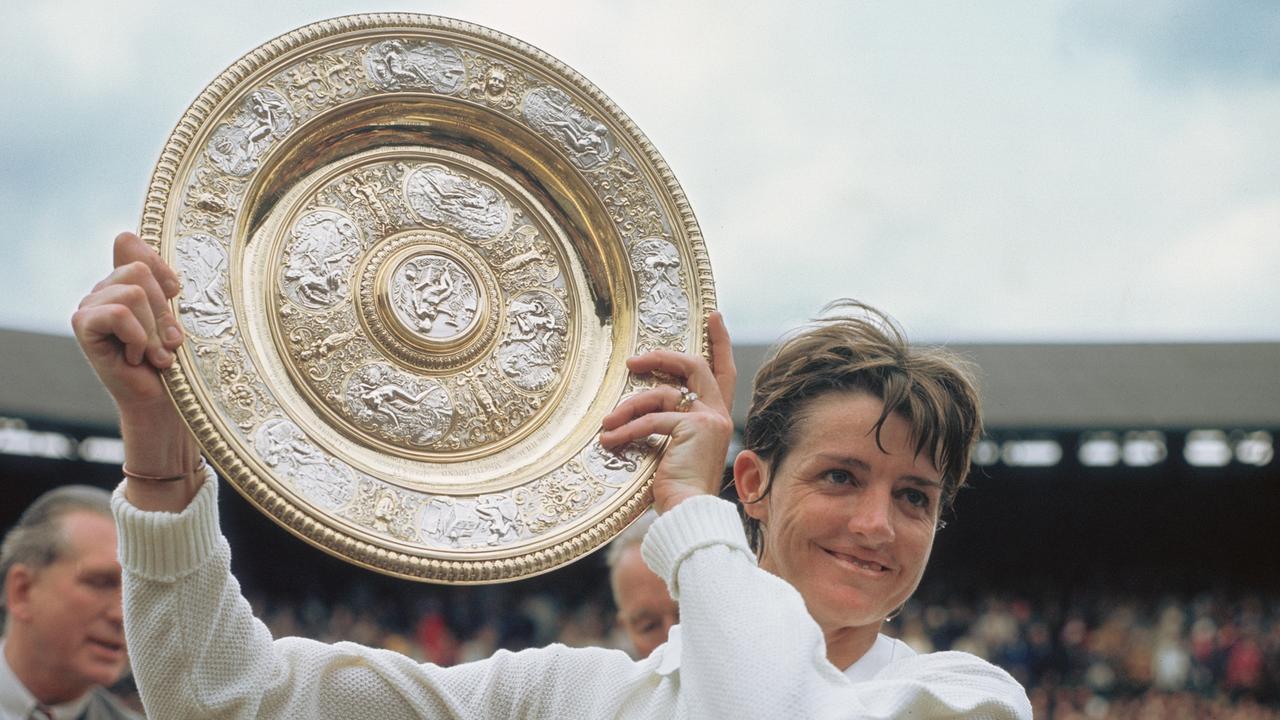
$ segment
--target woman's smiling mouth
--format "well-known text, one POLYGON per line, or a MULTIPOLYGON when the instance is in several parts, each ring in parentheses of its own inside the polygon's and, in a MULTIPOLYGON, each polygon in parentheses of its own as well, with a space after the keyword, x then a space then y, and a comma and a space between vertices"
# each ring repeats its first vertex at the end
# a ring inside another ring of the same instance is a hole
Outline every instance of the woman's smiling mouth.
POLYGON ((889 568, 878 562, 857 557, 849 554, 843 553, 826 548, 822 548, 824 552, 837 560, 843 565, 854 568, 863 573, 868 573, 874 576, 880 576, 889 572, 889 568))

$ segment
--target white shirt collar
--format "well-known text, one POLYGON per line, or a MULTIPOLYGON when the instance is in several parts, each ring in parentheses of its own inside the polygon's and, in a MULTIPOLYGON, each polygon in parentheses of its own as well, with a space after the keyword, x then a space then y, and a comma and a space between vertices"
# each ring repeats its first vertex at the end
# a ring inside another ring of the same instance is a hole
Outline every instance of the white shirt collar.
MULTIPOLYGON (((7 718, 15 717, 20 719, 29 718, 37 703, 36 699, 16 675, 10 666, 4 653, 5 647, 5 640, 0 639, 0 717, 7 718)), ((84 711, 90 699, 90 691, 77 698, 51 707, 55 717, 59 720, 72 720, 79 717, 84 711)))

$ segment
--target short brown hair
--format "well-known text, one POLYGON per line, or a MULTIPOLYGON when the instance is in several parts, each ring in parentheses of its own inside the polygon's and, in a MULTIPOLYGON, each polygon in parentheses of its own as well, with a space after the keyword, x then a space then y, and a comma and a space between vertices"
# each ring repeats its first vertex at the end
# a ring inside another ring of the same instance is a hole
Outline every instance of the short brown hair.
MULTIPOLYGON (((813 400, 830 392, 860 391, 881 399, 885 408, 873 428, 878 446, 883 424, 894 412, 909 422, 917 454, 926 453, 943 477, 941 510, 949 508, 968 475, 971 451, 981 434, 980 403, 972 364, 942 348, 909 346, 901 328, 886 314, 861 302, 845 299, 828 304, 822 316, 783 341, 756 374, 743 437, 744 448, 753 451, 776 470, 795 442, 794 431, 813 400)), ((758 555, 764 547, 760 522, 747 515, 744 519, 749 541, 758 555)), ((771 485, 764 492, 755 502, 768 495, 771 485)))

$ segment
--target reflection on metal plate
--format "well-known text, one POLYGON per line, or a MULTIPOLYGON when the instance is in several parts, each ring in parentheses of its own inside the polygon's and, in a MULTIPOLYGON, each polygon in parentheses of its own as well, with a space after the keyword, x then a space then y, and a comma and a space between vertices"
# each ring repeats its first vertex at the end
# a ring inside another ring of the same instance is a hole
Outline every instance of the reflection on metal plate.
POLYGON ((698 228, 672 172, 631 121, 591 83, 541 51, 488 29, 445 18, 401 14, 349 16, 308 25, 269 42, 232 65, 198 97, 171 136, 151 180, 141 234, 183 277, 183 292, 172 303, 189 336, 165 382, 212 462, 245 497, 291 531, 343 559, 390 574, 447 583, 495 582, 540 573, 571 561, 605 543, 644 509, 661 442, 606 452, 595 438, 601 419, 620 399, 655 382, 628 374, 625 358, 657 347, 703 353, 703 317, 715 306, 710 267, 698 228))

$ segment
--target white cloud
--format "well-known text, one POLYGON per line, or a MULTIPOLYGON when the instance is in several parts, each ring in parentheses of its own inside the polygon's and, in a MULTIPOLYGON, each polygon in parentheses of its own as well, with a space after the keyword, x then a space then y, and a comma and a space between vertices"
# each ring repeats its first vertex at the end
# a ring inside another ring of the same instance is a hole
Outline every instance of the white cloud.
MULTIPOLYGON (((984 339, 1280 339, 1274 319, 1280 290, 1264 268, 1275 268, 1280 190, 1280 85, 1250 75, 1249 82, 1175 83, 1154 80, 1138 36, 1086 33, 1067 4, 678 3, 664 2, 448 2, 407 5, 486 24, 538 46, 584 73, 628 112, 666 157, 687 192, 710 244, 722 303, 738 338, 766 340, 838 295, 855 295, 892 311, 915 336, 953 341, 984 339)), ((0 324, 64 331, 67 310, 103 272, 113 230, 134 225, 151 167, 172 125, 202 86, 252 46, 313 19, 382 7, 369 2, 174 4, 147 1, 107 5, 86 2, 22 4, 0 28, 9 74, 0 77, 0 92, 19 101, 0 109, 0 218, 9 230, 10 262, 0 266, 0 324)), ((1163 68, 1180 61, 1164 44, 1163 68)))

